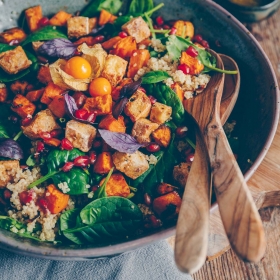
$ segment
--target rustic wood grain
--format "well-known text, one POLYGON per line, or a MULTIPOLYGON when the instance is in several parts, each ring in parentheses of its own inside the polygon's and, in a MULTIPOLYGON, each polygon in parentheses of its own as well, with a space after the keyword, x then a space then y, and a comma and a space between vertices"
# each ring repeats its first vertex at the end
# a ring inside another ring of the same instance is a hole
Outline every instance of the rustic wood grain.
MULTIPOLYGON (((205 263, 201 270, 192 276, 197 280, 216 280, 233 279, 272 280, 280 279, 280 244, 279 240, 280 232, 280 208, 261 210, 261 216, 264 223, 265 231, 267 238, 267 249, 264 258, 256 264, 252 264, 244 263, 235 256, 232 250, 230 250, 221 256, 211 261, 205 263)), ((280 181, 280 124, 274 140, 264 160, 258 169, 248 183, 249 188, 255 190, 254 196, 257 202, 257 206, 261 208, 264 207, 277 204, 279 201, 279 193, 278 193, 280 181)), ((274 16, 260 23, 247 26, 261 44, 271 61, 275 70, 280 84, 280 10, 274 16)), ((222 243, 221 249, 226 244, 226 241, 221 233, 221 239, 215 244, 222 243)), ((217 227, 218 215, 212 225, 210 222, 210 232, 212 227, 217 227)), ((228 248, 224 247, 224 251, 228 248)))

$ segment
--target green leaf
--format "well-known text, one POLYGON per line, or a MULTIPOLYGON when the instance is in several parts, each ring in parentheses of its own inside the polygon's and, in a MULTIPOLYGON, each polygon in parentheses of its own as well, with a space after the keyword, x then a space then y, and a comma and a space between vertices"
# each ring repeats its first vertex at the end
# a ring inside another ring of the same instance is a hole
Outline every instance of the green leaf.
POLYGON ((12 112, 11 113, 10 107, 8 104, 0 103, 0 138, 12 138, 12 137, 17 130, 19 129, 17 125, 11 125, 11 123, 8 119, 12 112))
POLYGON ((97 15, 103 9, 113 14, 116 14, 120 9, 122 5, 122 1, 120 0, 92 0, 89 5, 85 7, 83 11, 81 12, 81 16, 88 17, 93 17, 97 15))
POLYGON ((154 7, 153 0, 132 0, 132 1, 129 7, 128 14, 130 14, 134 16, 137 16, 144 13, 149 11, 153 9, 154 7))
POLYGON ((8 45, 9 44, 0 43, 0 53, 10 50, 14 49, 15 47, 8 45))
POLYGON ((37 41, 43 41, 50 40, 58 38, 63 38, 68 39, 64 28, 56 26, 45 26, 39 30, 34 32, 27 36, 27 38, 20 44, 23 46, 29 43, 37 41))
POLYGON ((167 72, 157 70, 159 71, 152 71, 145 74, 142 78, 142 84, 152 84, 160 82, 165 80, 169 78, 170 76, 167 72))
POLYGON ((137 205, 136 205, 128 199, 120 197, 105 197, 93 201, 80 211, 80 221, 78 218, 76 222, 76 227, 63 230, 63 234, 74 234, 78 239, 81 234, 83 237, 83 243, 94 243, 106 240, 119 239, 134 233, 134 231, 140 227, 143 221, 143 216, 141 211, 137 205))
POLYGON ((106 177, 105 181, 103 183, 98 189, 96 193, 94 195, 95 198, 98 198, 107 197, 106 188, 106 186, 114 170, 114 168, 111 168, 111 169, 106 177))
POLYGON ((34 156, 35 155, 31 154, 26 161, 26 165, 29 166, 35 166, 36 162, 34 158, 34 156))

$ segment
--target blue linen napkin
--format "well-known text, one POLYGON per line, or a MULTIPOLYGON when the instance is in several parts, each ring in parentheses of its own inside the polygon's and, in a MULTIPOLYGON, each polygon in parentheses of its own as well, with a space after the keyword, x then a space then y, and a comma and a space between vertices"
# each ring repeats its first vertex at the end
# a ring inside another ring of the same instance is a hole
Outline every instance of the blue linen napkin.
POLYGON ((177 268, 175 264, 173 251, 169 244, 164 240, 149 246, 144 247, 131 252, 125 253, 115 257, 91 260, 87 261, 55 261, 18 255, 4 250, 0 250, 0 280, 73 280, 89 280, 93 279, 100 280, 166 280, 192 280, 191 276, 181 273, 177 268))

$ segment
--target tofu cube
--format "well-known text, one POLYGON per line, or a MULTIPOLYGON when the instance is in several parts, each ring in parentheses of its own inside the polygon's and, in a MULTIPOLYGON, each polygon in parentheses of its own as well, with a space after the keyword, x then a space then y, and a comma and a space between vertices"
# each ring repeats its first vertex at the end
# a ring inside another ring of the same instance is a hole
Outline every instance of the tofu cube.
POLYGON ((0 33, 0 43, 4 43, 8 44, 9 43, 13 40, 18 40, 19 42, 23 41, 26 37, 26 34, 23 29, 19 28, 20 27, 16 27, 3 31, 5 32, 0 33))
POLYGON ((122 30, 124 31, 135 38, 137 43, 139 43, 145 39, 150 37, 151 31, 150 33, 150 29, 148 25, 143 19, 141 16, 132 19, 128 22, 122 26, 122 30))
POLYGON ((39 21, 43 18, 42 7, 39 5, 30 8, 26 10, 25 11, 25 15, 28 26, 31 32, 35 31, 38 29, 39 25, 38 26, 39 21))
POLYGON ((79 149, 84 152, 88 152, 91 149, 92 143, 96 136, 96 129, 92 126, 88 124, 81 123, 77 121, 73 120, 67 122, 66 126, 65 137, 72 143, 74 147, 79 149))
POLYGON ((150 113, 152 106, 151 102, 149 98, 143 91, 139 90, 137 90, 130 98, 124 109, 124 113, 134 122, 141 118, 147 118, 150 113))
POLYGON ((156 102, 152 107, 150 115, 150 120, 159 124, 162 124, 166 122, 171 117, 172 113, 172 107, 166 105, 158 102, 156 102))
POLYGON ((21 117, 23 118, 30 117, 34 114, 36 107, 36 106, 25 97, 23 95, 17 94, 13 100, 12 104, 11 109, 15 112, 21 117))
POLYGON ((15 49, 4 52, 0 54, 0 66, 3 70, 9 74, 15 74, 29 67, 32 63, 27 57, 25 52, 21 46, 19 46, 15 48, 15 49))
POLYGON ((15 160, 8 160, 6 161, 0 161, 0 188, 6 187, 6 185, 10 182, 12 182, 12 180, 15 175, 20 168, 19 163, 19 161, 15 160))
POLYGON ((68 36, 70 38, 78 38, 85 35, 89 34, 89 19, 88 17, 76 16, 77 17, 72 17, 67 20, 67 24, 68 36))
POLYGON ((119 152, 115 152, 112 156, 114 165, 116 166, 116 169, 122 172, 127 176, 133 179, 135 179, 142 175, 144 173, 149 169, 149 164, 147 160, 145 155, 139 151, 134 152, 136 153, 131 154, 119 152))
POLYGON ((124 75, 125 75, 126 69, 128 62, 126 61, 122 58, 116 55, 113 55, 109 54, 106 59, 105 63, 101 76, 109 80, 113 88, 117 86, 121 81, 122 80, 124 75))
POLYGON ((134 123, 131 134, 140 144, 145 143, 151 142, 151 140, 150 136, 152 132, 156 130, 159 126, 157 123, 154 123, 147 119, 143 118, 141 118, 134 123))
POLYGON ((48 109, 40 111, 36 114, 31 123, 27 126, 22 126, 23 133, 32 140, 40 138, 40 133, 43 132, 50 132, 55 129, 60 129, 60 127, 56 122, 55 118, 51 111, 48 109))
POLYGON ((95 111, 97 115, 104 115, 111 114, 112 112, 112 96, 110 95, 102 95, 104 96, 100 96, 89 98, 87 98, 85 103, 83 107, 85 109, 89 112, 93 112, 95 111))

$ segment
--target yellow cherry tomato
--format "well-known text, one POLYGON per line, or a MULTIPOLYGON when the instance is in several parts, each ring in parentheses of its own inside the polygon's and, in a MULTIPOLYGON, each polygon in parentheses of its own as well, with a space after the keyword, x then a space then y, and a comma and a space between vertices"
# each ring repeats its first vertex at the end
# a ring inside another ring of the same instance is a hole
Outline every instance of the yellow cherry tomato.
POLYGON ((100 77, 95 79, 90 83, 89 90, 90 95, 94 97, 99 96, 108 95, 106 94, 111 94, 112 90, 112 87, 110 83, 106 78, 100 77))
POLYGON ((76 79, 86 79, 90 77, 92 72, 92 69, 90 63, 85 59, 81 57, 77 56, 75 56, 68 60, 65 66, 64 71, 76 79))

